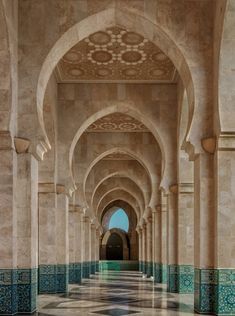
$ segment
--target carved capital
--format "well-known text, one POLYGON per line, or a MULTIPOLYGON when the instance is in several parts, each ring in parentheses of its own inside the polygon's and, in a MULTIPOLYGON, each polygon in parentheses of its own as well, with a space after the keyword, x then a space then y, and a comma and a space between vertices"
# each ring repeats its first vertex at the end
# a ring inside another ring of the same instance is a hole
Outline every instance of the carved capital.
POLYGON ((56 187, 55 183, 38 183, 38 192, 41 193, 56 193, 56 187))
POLYGON ((178 185, 176 184, 172 185, 169 187, 170 192, 174 194, 177 194, 178 192, 178 185))
POLYGON ((29 140, 25 138, 15 137, 14 139, 14 143, 17 154, 20 154, 27 153, 29 149, 30 144, 30 140, 29 140))
POLYGON ((216 138, 214 137, 210 137, 206 138, 203 138, 201 141, 202 149, 203 147, 204 151, 210 154, 214 154, 214 153, 216 149, 216 138))

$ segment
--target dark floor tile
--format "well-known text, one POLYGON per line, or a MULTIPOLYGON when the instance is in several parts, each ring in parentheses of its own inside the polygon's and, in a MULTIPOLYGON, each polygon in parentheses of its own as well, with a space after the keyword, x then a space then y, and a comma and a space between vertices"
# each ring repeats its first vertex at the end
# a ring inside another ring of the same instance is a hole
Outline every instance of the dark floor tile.
POLYGON ((102 315, 117 316, 123 316, 133 314, 137 314, 141 312, 135 311, 127 310, 116 308, 112 308, 114 309, 110 309, 97 311, 91 312, 93 313, 102 315))

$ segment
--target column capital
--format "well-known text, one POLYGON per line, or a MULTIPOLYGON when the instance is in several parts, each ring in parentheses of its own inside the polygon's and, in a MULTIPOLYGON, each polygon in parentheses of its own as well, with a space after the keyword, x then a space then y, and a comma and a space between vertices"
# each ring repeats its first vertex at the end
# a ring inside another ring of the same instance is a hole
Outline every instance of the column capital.
POLYGON ((14 140, 15 149, 18 155, 19 154, 27 153, 29 149, 30 145, 30 140, 25 138, 17 137, 15 137, 14 140))
POLYGON ((208 137, 201 139, 201 143, 202 147, 205 152, 210 154, 214 154, 214 153, 216 149, 216 137, 212 136, 213 137, 208 137))
POLYGON ((190 194, 194 193, 194 183, 180 183, 178 186, 178 191, 179 193, 190 194))
POLYGON ((233 151, 235 148, 235 132, 223 132, 219 135, 218 139, 217 150, 220 151, 233 151))
POLYGON ((169 187, 169 191, 174 194, 177 194, 178 192, 178 184, 174 184, 169 187))

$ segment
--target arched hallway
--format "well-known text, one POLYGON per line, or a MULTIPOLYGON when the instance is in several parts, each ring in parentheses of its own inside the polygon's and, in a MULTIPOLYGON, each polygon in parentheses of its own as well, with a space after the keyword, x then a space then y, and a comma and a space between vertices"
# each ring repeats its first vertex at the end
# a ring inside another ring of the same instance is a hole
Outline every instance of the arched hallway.
MULTIPOLYGON (((73 301, 77 313, 88 303, 78 297, 97 290, 99 300, 108 300, 108 287, 125 290, 133 284, 138 293, 133 302, 123 305, 118 293, 109 304, 143 313, 170 315, 178 313, 192 314, 235 315, 235 91, 235 56, 234 52, 235 30, 235 15, 234 0, 4 0, 0 1, 0 315, 42 313, 66 315, 73 312, 62 308, 47 310, 44 305, 71 299, 74 288, 77 296, 73 301), (117 209, 124 211, 128 225, 123 228, 119 217, 111 228, 110 223, 117 209), (98 292, 104 285, 107 293, 98 292)), ((82 312, 89 313, 89 308, 82 312)))

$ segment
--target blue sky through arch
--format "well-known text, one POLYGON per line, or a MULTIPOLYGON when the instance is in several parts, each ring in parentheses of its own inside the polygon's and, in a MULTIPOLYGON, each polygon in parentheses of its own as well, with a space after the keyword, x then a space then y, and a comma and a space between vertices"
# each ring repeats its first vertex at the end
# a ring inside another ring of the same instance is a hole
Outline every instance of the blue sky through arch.
POLYGON ((109 223, 109 229, 115 228, 119 228, 127 232, 128 232, 129 228, 129 220, 127 215, 123 209, 120 208, 116 210, 111 217, 109 223))

